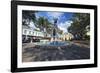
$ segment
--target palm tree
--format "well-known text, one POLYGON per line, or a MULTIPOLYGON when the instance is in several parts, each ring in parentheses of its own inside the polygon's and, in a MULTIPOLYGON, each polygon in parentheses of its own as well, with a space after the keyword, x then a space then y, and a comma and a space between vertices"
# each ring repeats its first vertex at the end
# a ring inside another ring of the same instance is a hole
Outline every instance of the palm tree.
POLYGON ((48 20, 48 19, 43 17, 39 17, 37 21, 37 24, 40 29, 40 31, 43 31, 45 36, 46 38, 47 36, 47 34, 50 33, 51 30, 50 29, 52 25, 48 20))

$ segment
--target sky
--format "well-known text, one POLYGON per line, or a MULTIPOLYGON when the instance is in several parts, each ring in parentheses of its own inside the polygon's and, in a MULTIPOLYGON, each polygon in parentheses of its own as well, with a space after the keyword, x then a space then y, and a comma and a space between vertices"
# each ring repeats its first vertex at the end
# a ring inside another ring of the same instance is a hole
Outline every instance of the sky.
POLYGON ((56 18, 58 19, 57 24, 58 27, 61 31, 62 29, 64 33, 69 31, 66 29, 71 25, 72 21, 70 20, 73 14, 74 13, 62 12, 50 12, 46 11, 48 12, 44 11, 39 11, 35 13, 36 17, 36 18, 43 17, 47 18, 52 24, 54 21, 53 19, 56 18))

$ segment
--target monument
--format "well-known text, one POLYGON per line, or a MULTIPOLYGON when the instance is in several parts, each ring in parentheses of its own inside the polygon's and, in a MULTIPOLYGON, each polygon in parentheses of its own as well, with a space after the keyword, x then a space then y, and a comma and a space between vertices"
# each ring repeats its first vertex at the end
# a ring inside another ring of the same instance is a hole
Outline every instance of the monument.
POLYGON ((52 37, 53 35, 53 41, 56 41, 58 37, 57 34, 57 23, 58 19, 56 17, 54 20, 54 25, 53 32, 52 37))

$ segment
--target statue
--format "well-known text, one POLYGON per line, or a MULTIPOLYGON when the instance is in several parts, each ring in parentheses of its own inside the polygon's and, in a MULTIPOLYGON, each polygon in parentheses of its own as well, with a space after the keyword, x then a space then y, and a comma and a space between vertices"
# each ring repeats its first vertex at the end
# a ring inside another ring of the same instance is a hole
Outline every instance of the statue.
POLYGON ((57 29, 57 20, 59 19, 55 18, 54 21, 54 25, 53 34, 53 38, 54 42, 57 36, 56 27, 57 29))

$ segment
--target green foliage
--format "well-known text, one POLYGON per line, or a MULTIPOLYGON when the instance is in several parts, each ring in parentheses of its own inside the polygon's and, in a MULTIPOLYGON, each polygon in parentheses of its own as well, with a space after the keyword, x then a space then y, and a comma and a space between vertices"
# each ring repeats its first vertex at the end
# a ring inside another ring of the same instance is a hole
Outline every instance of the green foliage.
POLYGON ((86 40, 90 40, 90 36, 89 35, 85 35, 84 38, 86 40))
POLYGON ((31 11, 23 10, 22 13, 22 19, 25 20, 21 23, 24 25, 30 25, 31 20, 32 21, 35 22, 36 20, 35 11, 31 11), (24 23, 27 22, 29 24, 24 23))
POLYGON ((48 26, 49 28, 50 26, 49 27, 50 22, 48 21, 49 20, 43 17, 39 17, 37 20, 37 24, 39 28, 43 31, 45 27, 46 30, 48 26))
POLYGON ((71 25, 68 29, 69 32, 73 34, 76 39, 83 39, 87 31, 87 30, 88 29, 89 32, 90 30, 89 29, 91 28, 86 28, 88 26, 90 26, 90 14, 86 13, 75 13, 74 15, 73 13, 72 19, 71 19, 73 23, 71 25))

